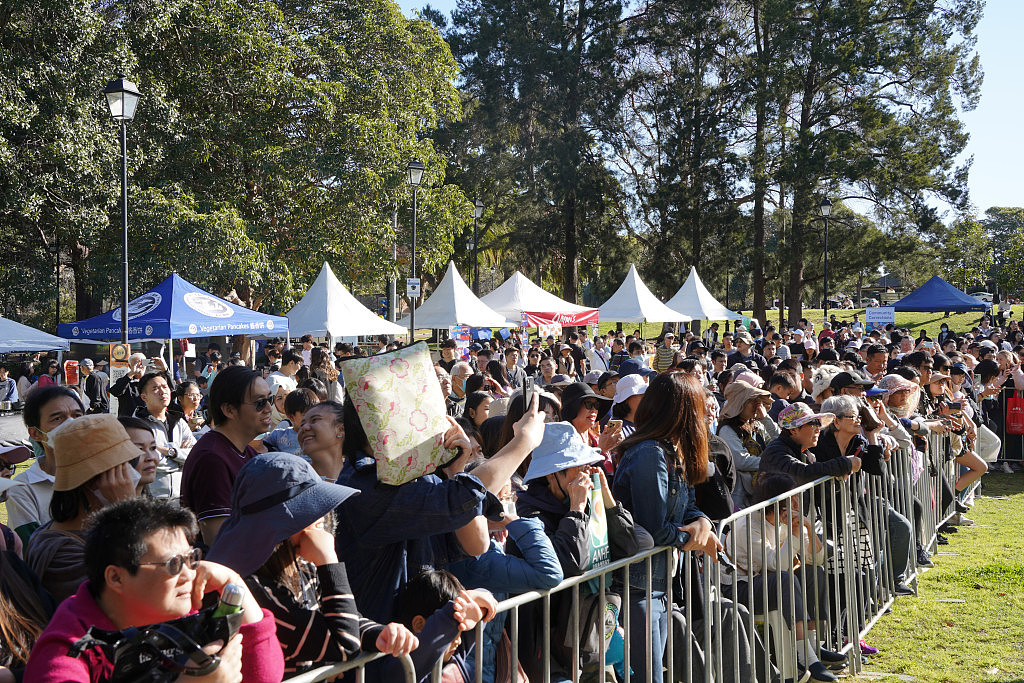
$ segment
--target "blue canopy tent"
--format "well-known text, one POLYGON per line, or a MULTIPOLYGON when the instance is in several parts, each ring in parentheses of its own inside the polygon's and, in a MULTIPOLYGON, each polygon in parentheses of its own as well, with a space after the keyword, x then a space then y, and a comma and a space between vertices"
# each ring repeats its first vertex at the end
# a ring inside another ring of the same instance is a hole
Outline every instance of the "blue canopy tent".
MULTIPOLYGON (((288 318, 260 313, 229 302, 189 283, 176 274, 172 274, 158 285, 128 304, 129 317, 128 340, 167 340, 214 336, 226 336, 244 334, 255 336, 284 336, 288 330, 288 318)), ((121 334, 121 308, 112 310, 85 320, 59 324, 58 335, 66 339, 85 341, 118 341, 121 334)))
POLYGON ((934 276, 918 288, 893 304, 896 312, 951 312, 984 311, 988 309, 988 305, 972 297, 948 283, 940 277, 934 276))

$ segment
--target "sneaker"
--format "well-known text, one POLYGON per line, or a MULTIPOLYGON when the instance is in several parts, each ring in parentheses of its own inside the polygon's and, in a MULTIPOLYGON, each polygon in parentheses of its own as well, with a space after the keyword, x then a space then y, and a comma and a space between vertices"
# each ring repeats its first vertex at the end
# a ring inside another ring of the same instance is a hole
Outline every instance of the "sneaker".
POLYGON ((951 520, 954 525, 961 526, 970 526, 974 524, 974 521, 966 517, 962 513, 957 513, 951 520))
POLYGON ((861 652, 866 655, 871 655, 876 654, 880 651, 878 649, 868 644, 865 640, 861 639, 859 642, 861 652))
POLYGON ((938 545, 948 545, 950 540, 946 537, 941 534, 936 534, 936 541, 938 545))
POLYGON ((846 656, 840 652, 832 651, 822 647, 819 653, 819 660, 827 666, 830 670, 835 671, 842 670, 848 666, 848 660, 846 656))
POLYGON ((910 595, 915 595, 915 591, 913 589, 903 582, 895 584, 894 590, 895 594, 903 596, 910 595))
POLYGON ((920 549, 917 554, 917 563, 919 567, 934 567, 934 563, 932 561, 930 556, 926 550, 920 549))
POLYGON ((810 680, 825 683, 832 683, 838 681, 837 677, 829 671, 828 667, 822 661, 815 661, 807 667, 807 671, 810 675, 810 680))
POLYGON ((1005 461, 1001 463, 998 469, 1003 473, 1008 474, 1014 474, 1015 472, 1012 467, 1005 461))
POLYGON ((958 513, 965 513, 969 511, 970 507, 959 500, 954 503, 956 509, 958 513))
POLYGON ((938 531, 944 534, 955 534, 959 531, 953 523, 948 522, 939 527, 938 531))

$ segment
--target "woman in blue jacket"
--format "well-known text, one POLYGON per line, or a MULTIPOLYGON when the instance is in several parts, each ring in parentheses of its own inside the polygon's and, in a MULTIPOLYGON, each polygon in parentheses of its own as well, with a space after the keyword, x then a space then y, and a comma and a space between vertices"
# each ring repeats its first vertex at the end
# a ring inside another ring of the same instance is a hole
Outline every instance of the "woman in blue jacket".
MULTIPOLYGON (((652 380, 636 412, 636 432, 619 446, 622 459, 616 472, 612 488, 616 500, 632 513, 635 523, 650 532, 656 545, 685 550, 702 550, 715 561, 722 546, 714 532, 712 522, 697 508, 693 487, 708 478, 708 431, 705 419, 705 397, 703 388, 693 376, 681 371, 670 371, 657 376, 652 380)), ((645 629, 630 629, 631 658, 638 680, 645 680, 649 668, 654 681, 662 681, 662 664, 667 637, 669 607, 666 592, 673 568, 669 567, 669 553, 661 553, 652 558, 651 640, 652 662, 644 662, 647 633, 645 629)), ((647 615, 645 563, 636 563, 630 567, 630 584, 635 590, 630 592, 631 624, 644 624, 647 615)))

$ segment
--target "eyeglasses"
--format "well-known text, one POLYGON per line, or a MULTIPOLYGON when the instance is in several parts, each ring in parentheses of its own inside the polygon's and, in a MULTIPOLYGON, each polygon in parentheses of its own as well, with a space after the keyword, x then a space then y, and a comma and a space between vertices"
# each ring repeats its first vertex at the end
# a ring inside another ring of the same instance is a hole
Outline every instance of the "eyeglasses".
POLYGON ((853 415, 847 415, 837 416, 839 420, 840 419, 851 419, 858 422, 862 420, 859 414, 855 414, 853 415))
POLYGON ((202 551, 198 548, 191 548, 187 553, 173 556, 162 562, 154 562, 138 563, 142 566, 163 566, 170 577, 177 577, 186 565, 190 569, 195 570, 202 557, 202 551))
POLYGON ((262 411, 275 401, 273 396, 266 396, 252 402, 244 402, 249 405, 253 405, 258 412, 262 411))

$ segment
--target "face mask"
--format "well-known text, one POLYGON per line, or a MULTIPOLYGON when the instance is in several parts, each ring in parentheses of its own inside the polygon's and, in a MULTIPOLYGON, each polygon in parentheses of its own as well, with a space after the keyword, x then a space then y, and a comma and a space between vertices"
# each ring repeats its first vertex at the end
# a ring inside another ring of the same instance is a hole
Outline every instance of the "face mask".
POLYGON ((45 457, 45 451, 42 444, 50 444, 54 435, 66 425, 71 423, 76 418, 69 418, 49 432, 37 428, 42 437, 40 441, 31 439, 34 456, 38 459, 45 457))

